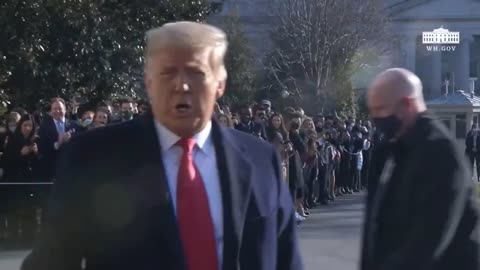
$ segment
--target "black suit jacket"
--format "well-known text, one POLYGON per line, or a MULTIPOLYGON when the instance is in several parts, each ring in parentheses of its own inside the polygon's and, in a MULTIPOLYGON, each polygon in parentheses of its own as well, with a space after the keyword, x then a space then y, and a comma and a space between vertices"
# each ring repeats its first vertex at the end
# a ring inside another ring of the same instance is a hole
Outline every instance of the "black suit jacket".
MULTIPOLYGON (((55 174, 56 161, 57 159, 59 148, 58 150, 54 148, 54 143, 58 141, 58 137, 59 135, 54 121, 51 116, 47 115, 42 122, 39 128, 38 133, 38 140, 39 158, 40 160, 39 165, 41 169, 40 176, 43 180, 54 178, 55 174)), ((67 119, 65 121, 65 132, 71 131, 73 133, 79 130, 78 125, 74 122, 67 119)))
POLYGON ((374 156, 372 175, 375 179, 369 184, 363 242, 361 270, 422 270, 426 269, 445 270, 457 269, 468 270, 480 270, 480 232, 477 193, 465 158, 440 122, 426 114, 420 116, 410 133, 397 143, 378 145, 373 154, 374 156))
MULTIPOLYGON (((109 270, 186 269, 173 206, 168 190, 159 143, 152 116, 148 114, 131 121, 80 134, 66 145, 59 166, 46 226, 42 237, 32 252, 25 260, 22 269, 27 270, 64 270, 79 269, 83 260, 88 269, 109 270)), ((273 147, 248 134, 221 127, 214 121, 212 131, 221 182, 224 228, 223 270, 241 269, 298 270, 302 267, 296 236, 296 225, 292 201, 287 188, 281 180, 279 159, 273 147)))

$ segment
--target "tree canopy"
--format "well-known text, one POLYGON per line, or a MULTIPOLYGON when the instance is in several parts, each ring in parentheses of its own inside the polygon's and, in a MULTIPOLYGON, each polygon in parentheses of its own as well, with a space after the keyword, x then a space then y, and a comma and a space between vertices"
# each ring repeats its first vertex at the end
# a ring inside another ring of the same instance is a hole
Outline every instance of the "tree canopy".
POLYGON ((184 20, 203 21, 212 10, 212 2, 205 0, 143 0, 139 1, 121 0, 3 0, 0 4, 0 86, 0 101, 4 103, 10 102, 14 105, 19 105, 31 108, 55 96, 59 96, 69 99, 75 95, 81 95, 94 102, 120 96, 140 97, 143 93, 143 51, 145 31, 171 21, 184 20))
POLYGON ((388 46, 389 40, 387 28, 387 16, 384 10, 384 4, 382 0, 275 0, 272 10, 275 20, 275 27, 271 33, 273 48, 266 60, 267 82, 267 87, 281 91, 285 90, 295 94, 303 100, 302 106, 330 110, 344 108, 355 104, 350 79, 366 62, 370 60, 373 52, 378 56, 382 54, 388 46))

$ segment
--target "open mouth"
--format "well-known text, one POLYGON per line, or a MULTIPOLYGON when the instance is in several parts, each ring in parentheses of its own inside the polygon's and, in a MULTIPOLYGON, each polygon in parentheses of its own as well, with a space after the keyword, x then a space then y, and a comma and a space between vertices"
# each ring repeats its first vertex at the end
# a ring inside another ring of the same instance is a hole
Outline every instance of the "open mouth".
POLYGON ((182 114, 183 114, 191 112, 192 106, 190 104, 184 103, 182 103, 175 106, 175 108, 176 112, 182 114))

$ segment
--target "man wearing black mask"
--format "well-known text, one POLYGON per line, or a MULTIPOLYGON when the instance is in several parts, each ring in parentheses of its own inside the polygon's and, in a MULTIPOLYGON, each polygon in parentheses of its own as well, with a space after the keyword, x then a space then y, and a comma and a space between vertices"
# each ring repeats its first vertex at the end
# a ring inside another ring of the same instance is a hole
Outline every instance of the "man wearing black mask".
POLYGON ((422 269, 449 270, 459 268, 463 270, 480 270, 480 233, 477 195, 465 157, 442 124, 427 113, 422 91, 422 83, 416 75, 405 69, 396 68, 384 71, 375 79, 368 91, 368 105, 372 119, 377 127, 384 135, 386 143, 385 160, 378 177, 368 193, 362 255, 362 270, 370 270, 387 269, 391 270, 422 269))
POLYGON ((121 108, 121 122, 128 121, 133 119, 135 113, 134 110, 134 103, 132 99, 128 98, 124 99, 122 99, 119 101, 121 108))
POLYGON ((266 132, 263 126, 263 125, 260 124, 253 121, 252 112, 251 108, 245 105, 240 108, 239 112, 240 116, 240 123, 236 125, 235 124, 235 129, 248 133, 249 133, 262 139, 266 140, 266 132))

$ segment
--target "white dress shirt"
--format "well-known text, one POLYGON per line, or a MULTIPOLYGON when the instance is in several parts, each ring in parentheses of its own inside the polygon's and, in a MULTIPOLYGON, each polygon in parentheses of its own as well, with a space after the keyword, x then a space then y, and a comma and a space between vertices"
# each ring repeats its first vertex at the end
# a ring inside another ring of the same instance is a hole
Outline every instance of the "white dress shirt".
MULTIPOLYGON (((210 121, 205 128, 193 137, 196 142, 196 146, 193 150, 193 160, 199 171, 204 184, 208 199, 211 217, 213 222, 216 241, 216 245, 220 269, 222 264, 223 246, 223 209, 221 193, 220 181, 217 164, 215 149, 211 135, 212 125, 210 121)), ((162 157, 167 179, 170 194, 176 215, 177 182, 177 178, 179 167, 179 163, 183 152, 180 146, 175 145, 181 138, 155 120, 155 125, 162 151, 162 157)))
MULTIPOLYGON (((65 127, 66 123, 65 118, 63 118, 59 120, 53 119, 56 129, 59 135, 65 132, 66 126, 65 127), (60 124, 63 130, 58 129, 60 124)), ((54 149, 57 150, 60 148, 60 145, 57 140, 56 142, 55 140, 54 145, 54 149)))

